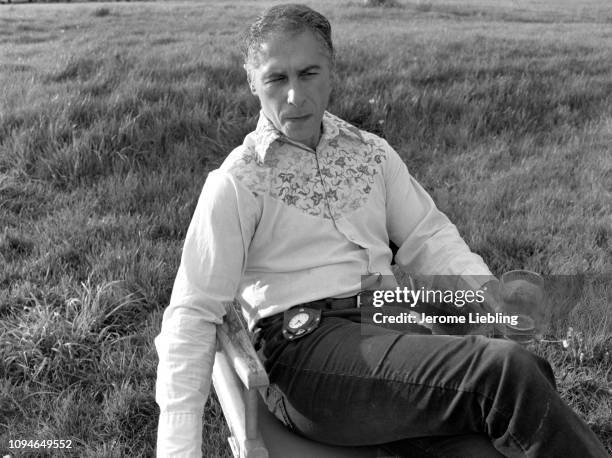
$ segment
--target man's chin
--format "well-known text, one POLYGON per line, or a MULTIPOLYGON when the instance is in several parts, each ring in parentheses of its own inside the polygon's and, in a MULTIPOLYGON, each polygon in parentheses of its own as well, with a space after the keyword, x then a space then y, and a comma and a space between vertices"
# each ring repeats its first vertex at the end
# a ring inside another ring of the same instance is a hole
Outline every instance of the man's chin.
POLYGON ((312 132, 305 132, 301 129, 284 129, 284 133, 286 137, 287 137, 293 141, 301 143, 308 146, 312 139, 316 137, 312 132))

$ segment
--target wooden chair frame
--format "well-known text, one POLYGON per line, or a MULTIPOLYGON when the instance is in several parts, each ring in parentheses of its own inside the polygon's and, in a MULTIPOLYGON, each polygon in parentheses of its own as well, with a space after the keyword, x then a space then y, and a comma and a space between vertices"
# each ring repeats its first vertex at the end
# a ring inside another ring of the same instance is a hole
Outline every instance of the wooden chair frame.
POLYGON ((213 384, 232 435, 228 439, 235 458, 268 458, 268 451, 264 444, 261 434, 258 428, 258 390, 266 388, 269 384, 268 377, 252 345, 247 331, 242 322, 234 305, 229 305, 223 324, 217 327, 217 351, 213 368, 213 384))

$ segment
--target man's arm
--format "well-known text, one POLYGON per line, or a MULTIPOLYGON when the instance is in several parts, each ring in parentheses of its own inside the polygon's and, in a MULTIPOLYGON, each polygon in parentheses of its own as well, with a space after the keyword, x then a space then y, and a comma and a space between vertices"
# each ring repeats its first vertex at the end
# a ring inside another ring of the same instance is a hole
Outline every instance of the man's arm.
POLYGON ((460 235, 457 229, 443 213, 438 210, 430 196, 423 188, 409 173, 400 156, 387 144, 388 158, 385 165, 386 201, 387 226, 391 242, 398 246, 395 261, 402 270, 412 274, 446 276, 448 284, 442 286, 457 289, 478 289, 488 282, 497 281, 480 256, 472 252, 460 235))
POLYGON ((234 299, 246 259, 246 251, 255 226, 254 220, 244 213, 244 206, 235 183, 226 173, 215 171, 208 176, 186 236, 180 265, 174 285, 170 303, 164 313, 161 332, 155 340, 159 360, 156 389, 156 400, 160 408, 160 415, 157 442, 157 457, 201 457, 202 416, 204 405, 209 394, 216 344, 216 324, 221 324, 225 311, 224 304, 234 299))

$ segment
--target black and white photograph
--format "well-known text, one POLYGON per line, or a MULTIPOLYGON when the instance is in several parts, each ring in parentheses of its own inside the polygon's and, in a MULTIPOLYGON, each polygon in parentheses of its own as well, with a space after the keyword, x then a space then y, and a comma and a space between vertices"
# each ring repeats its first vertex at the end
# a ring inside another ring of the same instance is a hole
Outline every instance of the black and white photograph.
POLYGON ((0 458, 604 458, 612 456, 612 8, 610 0, 306 0, 300 2, 245 0, 160 0, 156 1, 0 0, 0 458))

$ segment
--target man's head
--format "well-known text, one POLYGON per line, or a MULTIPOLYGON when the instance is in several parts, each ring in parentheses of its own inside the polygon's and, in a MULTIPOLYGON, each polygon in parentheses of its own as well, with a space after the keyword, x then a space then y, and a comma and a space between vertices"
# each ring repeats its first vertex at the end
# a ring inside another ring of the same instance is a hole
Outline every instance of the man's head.
POLYGON ((315 148, 320 135, 321 119, 328 103, 331 90, 331 73, 334 55, 329 22, 324 16, 303 5, 278 5, 267 10, 251 25, 245 37, 244 49, 245 67, 251 90, 259 99, 265 116, 282 132, 290 138, 315 148))

